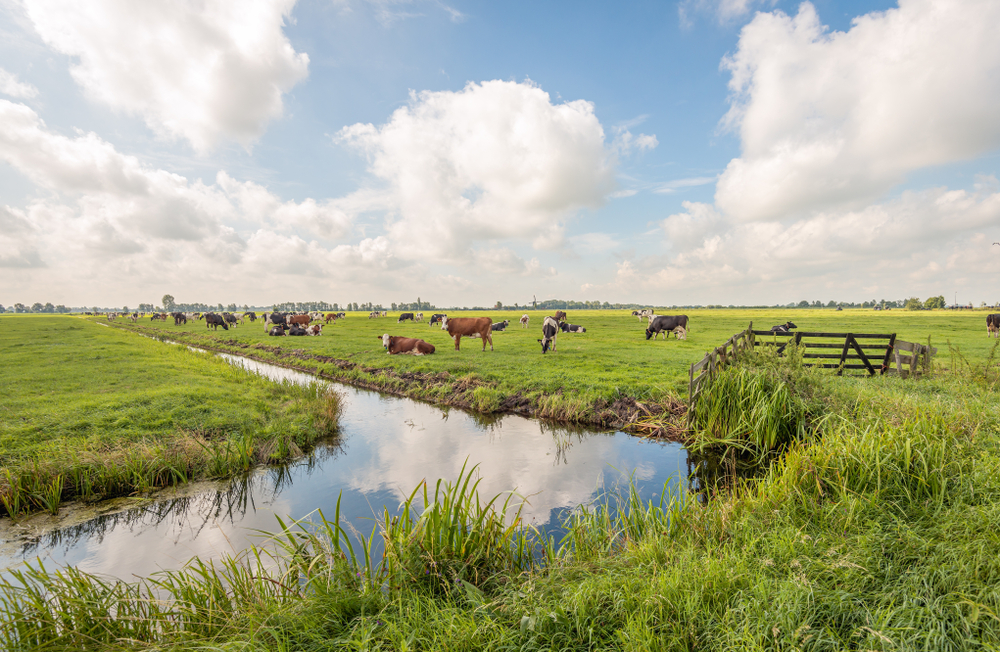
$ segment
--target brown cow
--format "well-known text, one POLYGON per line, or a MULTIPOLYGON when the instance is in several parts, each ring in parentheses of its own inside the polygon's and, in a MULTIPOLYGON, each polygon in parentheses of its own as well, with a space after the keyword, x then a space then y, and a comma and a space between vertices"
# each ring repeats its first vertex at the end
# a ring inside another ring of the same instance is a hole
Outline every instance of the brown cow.
POLYGON ((492 321, 490 317, 466 318, 456 318, 442 317, 442 330, 447 330, 449 334, 455 340, 455 350, 460 350, 460 341, 462 336, 479 336, 483 341, 483 351, 485 351, 487 341, 489 342, 491 351, 493 351, 493 344, 491 334, 492 321))
POLYGON ((300 325, 304 327, 309 325, 311 318, 308 314, 299 314, 295 315, 288 315, 286 319, 289 326, 296 324, 300 325))
POLYGON ((380 337, 388 354, 408 354, 419 355, 432 354, 435 352, 435 348, 432 344, 420 339, 397 336, 391 336, 387 333, 380 337))
POLYGON ((567 318, 566 312, 562 311, 563 310, 559 310, 555 312, 554 317, 557 321, 565 321, 567 318))

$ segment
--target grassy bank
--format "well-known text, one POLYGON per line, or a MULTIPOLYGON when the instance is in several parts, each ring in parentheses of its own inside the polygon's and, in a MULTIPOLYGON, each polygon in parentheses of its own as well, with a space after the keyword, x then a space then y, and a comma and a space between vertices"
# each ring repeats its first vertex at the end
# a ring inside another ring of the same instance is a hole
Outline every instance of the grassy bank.
POLYGON ((369 320, 367 314, 350 313, 346 319, 326 328, 322 337, 268 338, 259 322, 224 331, 209 331, 198 321, 183 325, 142 320, 133 325, 119 320, 118 325, 140 332, 306 370, 361 387, 433 402, 487 412, 510 412, 648 433, 677 435, 683 409, 678 400, 686 397, 689 366, 751 322, 766 327, 792 319, 801 329, 846 332, 896 332, 903 340, 926 342, 929 335, 940 351, 935 363, 945 367, 951 364, 946 341, 956 345, 964 355, 975 357, 984 354, 992 343, 985 335, 985 313, 936 311, 932 312, 849 310, 689 310, 691 328, 687 341, 645 341, 645 324, 624 311, 571 311, 568 321, 587 327, 585 334, 560 334, 557 353, 542 355, 537 341, 545 312, 529 310, 531 328, 523 330, 516 322, 521 312, 451 312, 455 316, 485 315, 513 320, 507 332, 494 334, 494 351, 483 353, 480 341, 463 339, 461 351, 456 351, 447 333, 423 323, 396 323, 396 316, 369 320), (384 333, 424 338, 438 348, 434 356, 386 356, 377 337, 384 333))
POLYGON ((73 497, 92 499, 128 494, 199 477, 219 477, 244 470, 254 463, 284 459, 335 431, 340 397, 314 388, 274 383, 207 355, 200 354, 72 317, 19 316, 4 320, 0 340, 5 368, 0 380, 0 513, 15 514, 32 509, 57 510, 60 501, 73 497))
POLYGON ((915 382, 891 377, 861 380, 823 376, 797 379, 798 370, 789 374, 791 397, 808 398, 810 432, 793 442, 762 477, 706 504, 687 498, 647 505, 627 494, 616 513, 598 509, 574 514, 563 542, 541 542, 528 531, 508 528, 479 509, 472 484, 416 490, 410 502, 423 516, 382 522, 388 561, 375 569, 364 565, 363 547, 336 525, 336 514, 318 527, 288 527, 271 545, 213 565, 195 561, 186 571, 159 575, 138 584, 102 582, 76 570, 25 573, 18 578, 28 591, 7 583, 0 591, 0 626, 7 648, 125 648, 307 650, 348 649, 463 649, 958 650, 995 649, 1000 643, 1000 409, 991 378, 982 364, 915 382), (153 590, 175 602, 152 602, 144 598, 153 590), (803 392, 799 380, 816 384, 803 392))

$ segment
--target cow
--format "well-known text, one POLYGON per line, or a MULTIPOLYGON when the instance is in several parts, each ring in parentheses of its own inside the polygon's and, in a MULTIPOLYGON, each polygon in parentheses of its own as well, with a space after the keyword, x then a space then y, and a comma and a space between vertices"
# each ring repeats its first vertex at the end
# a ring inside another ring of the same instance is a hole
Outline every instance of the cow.
POLYGON ((288 326, 287 318, 285 313, 273 312, 265 317, 263 320, 265 324, 265 332, 269 332, 272 326, 276 325, 281 327, 283 330, 287 330, 288 326))
POLYGON ((404 312, 406 313, 401 313, 397 321, 397 323, 407 320, 414 321, 414 313, 410 312, 404 312))
POLYGON ((675 331, 679 327, 683 328, 687 333, 688 329, 688 317, 685 314, 676 316, 657 316, 650 324, 645 332, 647 341, 648 340, 663 332, 664 340, 666 340, 668 333, 675 331))
POLYGON ((654 311, 651 309, 643 309, 639 311, 633 311, 631 316, 636 316, 640 321, 644 318, 648 318, 654 315, 654 311))
POLYGON ((432 315, 429 322, 429 326, 433 326, 436 323, 440 323, 443 319, 447 317, 447 315, 443 313, 437 313, 432 315))
POLYGON ((314 324, 305 329, 306 335, 311 336, 318 336, 322 335, 323 324, 314 324))
POLYGON ((493 352, 493 343, 491 335, 491 330, 492 322, 490 317, 466 318, 449 318, 445 315, 442 319, 442 330, 446 330, 455 342, 455 351, 460 350, 460 341, 462 336, 472 336, 477 335, 483 339, 483 352, 488 341, 493 352))
POLYGON ((334 313, 330 313, 325 316, 325 323, 328 324, 336 321, 337 317, 338 316, 334 313))
POLYGON ((559 327, 562 332, 569 333, 571 332, 576 333, 586 333, 586 328, 578 325, 574 325, 564 322, 560 322, 559 327))
POLYGON ((252 323, 256 321, 257 317, 255 313, 255 312, 252 311, 247 313, 244 315, 250 319, 252 323))
POLYGON ((542 351, 544 355, 550 347, 555 353, 556 347, 556 340, 559 330, 559 322, 552 317, 545 316, 543 323, 543 338, 538 340, 542 345, 542 351))
POLYGON ((286 317, 286 321, 290 326, 293 325, 308 326, 312 320, 309 314, 294 314, 286 317))
POLYGON ((519 322, 522 327, 526 329, 528 327, 529 319, 529 315, 527 314, 523 314, 520 319, 519 322))
POLYGON ((185 314, 180 312, 171 313, 175 320, 175 326, 177 325, 186 324, 187 318, 185 314))
POLYGON ((561 310, 557 310, 554 315, 553 317, 557 322, 566 320, 567 318, 566 312, 565 312, 561 310))
POLYGON ((788 333, 792 329, 798 327, 790 321, 789 321, 782 325, 778 325, 774 326, 770 329, 772 333, 778 334, 783 333, 788 333))
POLYGON ((231 313, 225 312, 222 316, 226 323, 235 327, 239 321, 237 317, 231 313))
POLYGON ((503 322, 499 322, 491 325, 491 331, 496 332, 503 332, 509 324, 509 320, 504 320, 503 322))
POLYGON ((275 325, 267 331, 269 336, 285 336, 285 332, 284 328, 280 325, 275 325))
POLYGON ((388 355, 401 354, 421 355, 432 354, 435 352, 435 348, 432 344, 420 339, 397 336, 391 336, 388 334, 383 334, 380 338, 388 355))
POLYGON ((290 336, 306 336, 307 334, 306 328, 298 324, 290 324, 289 330, 287 334, 290 336))
POLYGON ((992 335, 995 339, 1000 333, 1000 314, 991 314, 987 316, 987 322, 988 336, 992 335))
POLYGON ((377 311, 373 311, 369 313, 369 319, 372 319, 380 316, 380 313, 376 312, 377 311))
POLYGON ((685 328, 679 325, 673 332, 677 340, 686 340, 686 336, 687 332, 685 328))
POLYGON ((421 312, 416 312, 413 320, 418 322, 423 320, 423 313, 421 312))
POLYGON ((212 327, 214 331, 221 325, 225 330, 229 330, 228 326, 224 317, 213 313, 206 313, 204 317, 206 324, 206 328, 212 327))

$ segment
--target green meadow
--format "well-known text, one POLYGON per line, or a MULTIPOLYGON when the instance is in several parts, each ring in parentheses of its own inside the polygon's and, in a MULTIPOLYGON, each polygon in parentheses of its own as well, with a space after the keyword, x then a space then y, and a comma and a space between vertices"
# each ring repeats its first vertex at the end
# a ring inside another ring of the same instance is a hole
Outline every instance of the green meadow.
POLYGON ((986 334, 985 312, 833 310, 688 310, 690 330, 687 340, 645 340, 646 321, 630 316, 629 311, 569 311, 568 322, 587 327, 587 333, 560 333, 556 351, 543 355, 538 341, 545 312, 529 311, 529 328, 523 329, 517 322, 522 312, 449 312, 453 316, 490 316, 494 321, 511 320, 506 332, 493 334, 494 350, 483 352, 481 340, 462 338, 460 352, 440 326, 397 321, 398 312, 384 318, 368 319, 367 313, 349 313, 347 318, 325 327, 321 337, 268 337, 260 322, 218 331, 207 330, 201 320, 182 325, 141 319, 134 325, 119 319, 117 324, 139 332, 307 369, 347 382, 406 396, 488 412, 521 408, 533 415, 611 426, 621 422, 607 408, 622 397, 663 404, 686 399, 689 366, 749 324, 766 329, 791 319, 803 331, 896 333, 899 339, 927 344, 928 339, 940 350, 934 362, 946 368, 964 356, 974 360, 988 354, 993 342, 986 334), (425 339, 437 348, 430 356, 388 356, 380 346, 382 333, 425 339))
POLYGON ((193 478, 225 476, 246 469, 253 463, 283 459, 334 433, 339 407, 337 395, 316 392, 316 388, 273 383, 209 355, 199 354, 76 317, 19 315, 0 319, 0 349, 4 371, 0 379, 0 501, 6 515, 40 508, 54 511, 62 499, 78 496, 89 499, 123 495, 193 478))

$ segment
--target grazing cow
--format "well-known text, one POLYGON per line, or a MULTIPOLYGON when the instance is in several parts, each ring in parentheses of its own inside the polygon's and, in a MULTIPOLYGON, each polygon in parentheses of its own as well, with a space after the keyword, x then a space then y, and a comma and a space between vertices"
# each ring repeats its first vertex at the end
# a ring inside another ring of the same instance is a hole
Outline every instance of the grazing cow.
POLYGON ((519 321, 519 322, 523 329, 528 327, 529 318, 529 314, 523 314, 519 321))
POLYGON ((285 336, 285 332, 284 328, 280 325, 275 325, 267 331, 269 336, 285 336))
POLYGON ((491 335, 491 330, 492 322, 490 317, 468 318, 449 318, 445 315, 442 319, 442 330, 447 330, 449 334, 455 341, 455 349, 460 351, 460 341, 462 336, 466 336, 471 337, 477 335, 483 339, 483 350, 484 351, 488 340, 492 352, 493 350, 493 343, 491 335))
POLYGON ((256 321, 257 317, 255 313, 255 312, 252 311, 247 313, 244 315, 250 319, 252 323, 256 321))
POLYGON ((798 327, 790 321, 789 321, 782 325, 778 325, 774 326, 770 329, 772 333, 788 333, 792 329, 798 327))
POLYGON ((406 313, 401 313, 397 321, 397 323, 407 320, 414 321, 414 313, 410 312, 404 312, 406 313))
POLYGON ((398 354, 405 354, 420 355, 433 354, 436 348, 431 344, 421 339, 392 336, 385 334, 380 337, 384 347, 389 355, 398 354))
POLYGON ((545 316, 543 323, 543 338, 537 341, 542 344, 542 351, 544 355, 550 347, 555 353, 556 347, 556 340, 559 330, 559 322, 552 317, 545 316))
POLYGON ((987 322, 988 336, 991 335, 995 338, 1000 334, 1000 314, 991 314, 987 316, 987 322))
POLYGON ((311 336, 318 336, 322 335, 323 324, 314 324, 305 329, 306 335, 311 336))
POLYGON ((346 318, 346 313, 344 312, 338 312, 337 314, 337 318, 340 319, 346 318))
POLYGON ((432 315, 429 322, 429 326, 433 326, 436 323, 440 323, 447 315, 443 313, 437 313, 432 315))
POLYGON ((325 317, 325 323, 328 324, 336 321, 337 317, 338 316, 334 313, 328 313, 325 317))
POLYGON ((557 310, 554 315, 553 318, 557 321, 563 321, 567 319, 567 317, 566 312, 565 312, 561 310, 557 310))
POLYGON ((228 326, 224 317, 213 313, 206 313, 204 316, 206 323, 206 328, 212 327, 214 331, 221 325, 225 330, 229 330, 228 326))
POLYGON ((651 309, 645 309, 638 311, 633 311, 631 316, 636 316, 640 321, 644 318, 648 318, 654 316, 654 311, 651 309))
POLYGON ((653 338, 657 335, 663 332, 664 340, 666 340, 669 333, 674 331, 679 327, 684 328, 686 333, 688 330, 688 317, 685 315, 677 316, 657 316, 650 324, 646 331, 646 340, 653 338))
POLYGON ((369 313, 369 319, 372 319, 377 317, 381 315, 378 313, 379 312, 373 311, 369 313))
POLYGON ((227 312, 223 313, 223 318, 227 324, 231 325, 235 328, 239 320, 236 316, 230 313, 227 312))
POLYGON ((187 316, 183 313, 177 312, 173 312, 175 313, 171 313, 175 320, 175 326, 177 325, 186 324, 187 320, 187 316))
POLYGON ((292 324, 287 334, 290 336, 307 336, 307 329, 297 324, 292 324))
POLYGON ((499 322, 491 325, 491 331, 496 332, 503 332, 509 324, 509 320, 504 320, 503 322, 499 322))
POLYGON ((564 322, 560 322, 559 327, 561 331, 567 333, 571 332, 576 333, 586 333, 586 328, 578 325, 574 325, 564 322))
POLYGON ((421 312, 416 312, 413 320, 418 322, 423 320, 423 313, 421 312))
POLYGON ((297 314, 295 315, 291 315, 286 318, 287 323, 291 326, 292 325, 308 326, 312 320, 309 314, 297 314))

